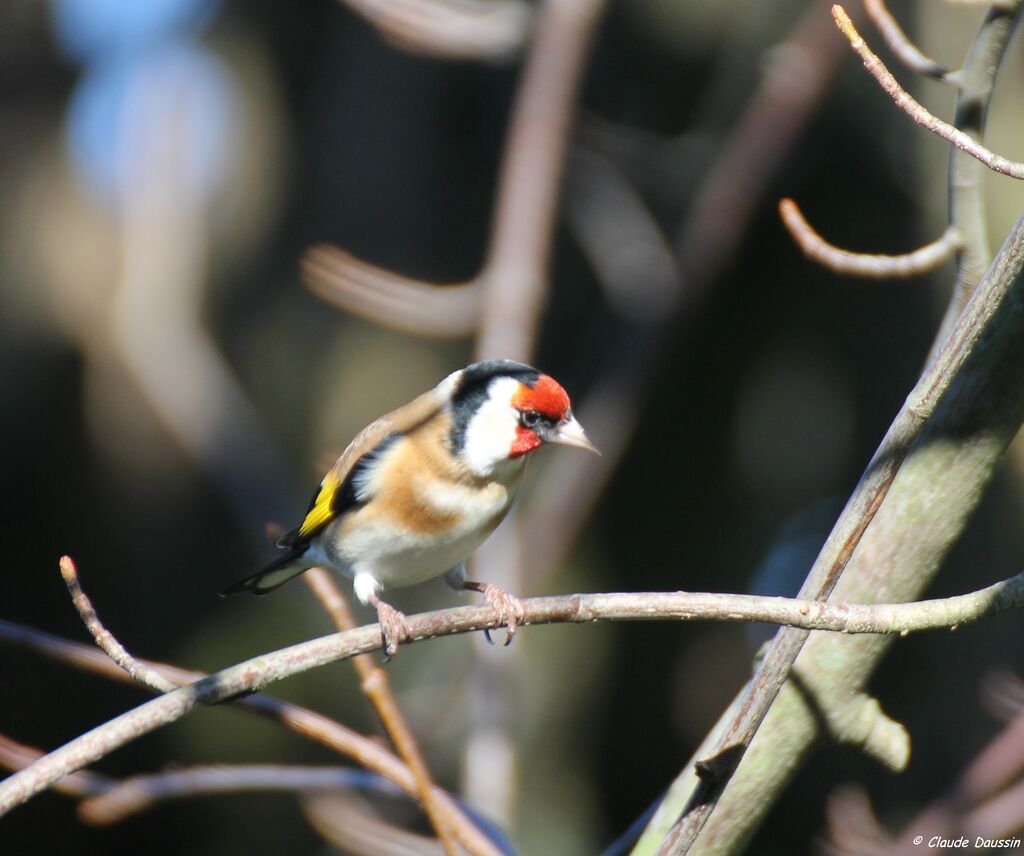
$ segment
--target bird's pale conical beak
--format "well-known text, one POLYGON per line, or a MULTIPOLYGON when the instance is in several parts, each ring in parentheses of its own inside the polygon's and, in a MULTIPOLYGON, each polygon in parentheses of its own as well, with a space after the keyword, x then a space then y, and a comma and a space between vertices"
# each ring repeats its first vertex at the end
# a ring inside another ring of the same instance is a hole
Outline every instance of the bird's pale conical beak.
POLYGON ((576 447, 593 452, 599 455, 602 454, 586 435, 582 426, 574 417, 570 417, 567 421, 560 423, 555 431, 550 437, 550 442, 558 444, 576 447))

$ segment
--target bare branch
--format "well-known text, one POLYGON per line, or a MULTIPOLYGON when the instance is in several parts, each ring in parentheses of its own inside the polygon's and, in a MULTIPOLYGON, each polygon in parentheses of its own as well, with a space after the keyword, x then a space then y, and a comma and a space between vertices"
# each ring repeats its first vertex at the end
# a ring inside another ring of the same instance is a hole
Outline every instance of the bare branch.
POLYGON ((369 775, 363 771, 347 767, 248 764, 244 765, 207 765, 187 767, 170 771, 131 777, 115 783, 104 792, 83 801, 78 808, 78 815, 84 822, 95 825, 109 825, 121 822, 130 816, 147 810, 162 800, 246 791, 288 791, 331 790, 361 786, 369 775))
MULTIPOLYGON (((55 784, 54 789, 69 796, 82 797, 98 795, 106 792, 116 784, 116 780, 90 771, 80 770, 70 774, 55 784)), ((0 735, 0 766, 13 772, 25 767, 42 757, 45 753, 36 748, 19 743, 4 735, 0 735)))
POLYGON ((890 11, 883 0, 863 0, 867 13, 885 40, 890 49, 910 70, 929 77, 942 80, 949 74, 949 69, 926 56, 908 37, 890 11))
MULTIPOLYGON (((435 797, 437 790, 420 747, 391 690, 388 674, 373 661, 371 655, 358 655, 351 660, 360 678, 361 688, 376 710, 399 755, 412 772, 420 802, 448 856, 459 856, 459 849, 454 834, 455 825, 465 825, 473 829, 472 821, 460 812, 455 816, 450 815, 451 803, 444 803, 435 797)), ((306 572, 303 579, 331 617, 339 632, 353 629, 358 626, 346 600, 328 572, 322 568, 316 567, 306 572)), ((487 850, 487 854, 498 854, 493 847, 487 850)))
MULTIPOLYGON (((828 630, 845 633, 905 634, 927 629, 952 628, 1024 605, 1024 573, 973 593, 942 599, 905 604, 863 605, 733 594, 687 593, 579 594, 523 600, 524 624, 589 623, 601 620, 680 620, 763 621, 809 630, 828 630)), ((0 816, 61 779, 141 736, 176 721, 198 707, 219 704, 301 672, 382 648, 379 626, 375 624, 323 637, 254 657, 158 697, 87 732, 0 783, 0 816)), ((468 606, 409 616, 413 637, 406 643, 504 626, 491 606, 468 606)))
POLYGON ((522 357, 532 349, 521 342, 501 341, 505 336, 532 339, 547 277, 546 270, 575 96, 593 29, 603 7, 603 0, 547 0, 541 5, 535 33, 517 96, 500 174, 489 248, 482 270, 470 282, 441 286, 404 277, 365 262, 334 246, 312 247, 301 265, 308 286, 322 298, 370 320, 418 335, 455 338, 472 334, 482 323, 484 343, 479 347, 487 356, 522 357), (481 308, 485 298, 489 309, 481 308))
POLYGON ((1024 712, 1024 681, 1014 673, 1006 669, 995 669, 986 674, 982 680, 981 689, 982 706, 990 715, 1003 722, 1013 721, 1024 712))
MULTIPOLYGON (((483 293, 475 351, 476 359, 508 358, 532 362, 539 325, 550 282, 549 263, 578 92, 598 20, 605 9, 605 0, 543 0, 539 7, 534 35, 516 93, 500 168, 488 251, 480 277, 483 293)), ((517 752, 504 710, 512 705, 511 658, 501 657, 482 665, 477 658, 472 665, 480 679, 484 670, 492 692, 476 694, 472 700, 471 728, 463 758, 463 779, 466 793, 492 816, 502 822, 511 818, 517 752)), ((519 508, 514 508, 499 528, 470 559, 474 567, 487 566, 489 581, 508 592, 521 592, 524 564, 520 560, 519 508)))
POLYGON ((935 116, 903 89, 878 57, 867 46, 842 7, 837 4, 831 8, 837 25, 850 42, 851 46, 861 57, 865 67, 892 98, 898 107, 919 124, 981 162, 994 171, 1015 178, 1024 178, 1024 163, 1013 161, 994 153, 973 138, 935 116))
POLYGON ((877 279, 912 277, 931 271, 951 258, 959 247, 958 234, 952 227, 948 228, 939 239, 909 253, 897 255, 869 254, 853 252, 839 248, 829 243, 816 232, 803 215, 795 201, 787 197, 779 201, 779 211, 784 224, 794 240, 807 257, 836 273, 877 279))
MULTIPOLYGON (((728 135, 720 143, 675 239, 677 283, 665 296, 667 304, 662 315, 639 332, 631 328, 619 343, 611 343, 607 367, 577 410, 583 421, 601 441, 602 457, 588 462, 577 456, 558 456, 538 474, 535 488, 522 508, 524 542, 538 547, 528 570, 538 583, 552 571, 575 540, 604 487, 616 469, 649 399, 659 363, 672 349, 722 270, 734 262, 739 244, 772 179, 828 90, 828 85, 843 56, 841 42, 828 37, 832 25, 815 2, 799 18, 785 40, 771 50, 759 85, 728 135)), ((652 257, 653 268, 661 265, 652 257)))
MULTIPOLYGON (((258 693, 230 700, 233 706, 278 722, 295 732, 352 759, 366 769, 390 781, 412 798, 418 798, 413 774, 399 758, 376 742, 327 717, 303 707, 258 693)), ((35 651, 62 662, 121 682, 131 680, 129 675, 94 647, 62 639, 55 636, 0 619, 0 639, 35 651)), ((141 660, 145 667, 157 672, 180 688, 208 678, 206 674, 148 660, 141 660)), ((466 833, 464 844, 472 851, 485 849, 489 842, 473 825, 458 830, 466 833)), ((458 808, 449 794, 439 789, 438 798, 458 808)))
MULTIPOLYGON (((986 421, 984 454, 977 457, 974 471, 990 475, 995 460, 1019 429, 1024 413, 1017 398, 1007 393, 1006 384, 1024 357, 1019 331, 1024 308, 1020 293, 1024 292, 1024 216, 1020 217, 951 335, 909 394, 841 514, 800 590, 800 597, 817 600, 829 597, 912 451, 936 438, 931 432, 952 430, 955 437, 979 431, 978 420, 986 421)), ((786 628, 777 633, 749 684, 742 693, 743 703, 697 764, 701 778, 683 815, 664 840, 659 853, 684 854, 699 835, 784 684, 809 635, 802 629, 786 628)), ((947 445, 954 452, 971 443, 950 441, 947 445)))
POLYGON ((448 285, 432 284, 408 278, 358 259, 342 249, 329 245, 317 245, 307 250, 300 263, 305 284, 318 296, 342 309, 379 324, 413 334, 445 338, 467 337, 474 331, 479 321, 481 288, 478 281, 448 285))
POLYGON ((322 792, 304 795, 301 801, 303 811, 313 827, 340 852, 378 856, 434 856, 443 852, 435 839, 399 828, 371 814, 365 800, 360 799, 353 793, 322 792))
MULTIPOLYGON (((949 224, 958 230, 963 244, 957 254, 957 271, 949 302, 929 353, 929 363, 947 337, 992 260, 987 213, 983 189, 984 165, 965 152, 953 147, 950 151, 947 179, 949 202, 949 224)), ((1000 6, 992 6, 985 15, 972 41, 964 65, 955 75, 958 92, 952 123, 959 131, 981 142, 984 138, 988 112, 996 85, 999 69, 1008 49, 1024 8, 1023 0, 1009 0, 1000 6)))
POLYGON ((541 5, 532 44, 517 94, 501 167, 489 251, 480 277, 485 285, 477 357, 527 359, 531 353, 548 280, 548 263, 570 131, 575 115, 576 94, 596 24, 604 8, 604 0, 546 0, 541 5))
POLYGON ((89 599, 82 589, 79 581, 75 564, 71 558, 65 555, 58 561, 62 577, 72 597, 72 601, 82 620, 99 647, 121 668, 134 680, 160 692, 167 692, 176 688, 176 684, 136 660, 105 627, 100 620, 89 599))
POLYGON ((520 51, 532 23, 531 8, 520 0, 370 0, 341 0, 378 29, 384 37, 403 50, 440 59, 457 60, 485 60, 496 61, 510 58, 520 51))
POLYGON ((970 6, 1000 9, 1011 9, 1015 6, 1016 0, 944 0, 948 5, 955 6, 970 6))
POLYGON ((734 263, 742 237, 768 186, 826 94, 843 57, 841 41, 829 37, 832 25, 817 2, 807 4, 791 33, 768 53, 759 86, 707 170, 676 238, 677 258, 682 286, 679 295, 682 312, 696 304, 723 268, 734 263))

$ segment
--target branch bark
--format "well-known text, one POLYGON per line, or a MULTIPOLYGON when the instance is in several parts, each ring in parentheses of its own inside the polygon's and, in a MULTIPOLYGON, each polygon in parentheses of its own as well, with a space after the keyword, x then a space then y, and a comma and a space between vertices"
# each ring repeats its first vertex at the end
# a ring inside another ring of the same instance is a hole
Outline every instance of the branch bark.
MULTIPOLYGON (((832 598, 852 602, 872 602, 881 592, 904 599, 914 599, 930 581, 982 495, 997 462, 1024 419, 1024 401, 1018 391, 1024 369, 1024 217, 1016 225, 936 360, 912 391, 843 512, 802 590, 802 597, 829 591, 836 581, 836 571, 853 561, 832 598)), ((714 771, 718 791, 740 763, 713 822, 697 842, 699 852, 731 852, 751 833, 820 731, 822 710, 830 724, 849 722, 861 689, 887 646, 881 641, 851 645, 818 637, 797 662, 800 690, 791 686, 772 708, 750 758, 739 763, 759 716, 777 695, 808 634, 801 630, 782 630, 745 693, 748 700, 724 736, 703 748, 697 757, 706 758, 709 751, 733 766, 714 771)), ((717 800, 688 768, 680 776, 702 791, 695 796, 704 801, 685 825, 677 826, 661 852, 683 852, 717 800)), ((679 809, 678 803, 657 814, 634 853, 653 852, 679 809)))
MULTIPOLYGON (((873 606, 718 593, 642 593, 580 594, 523 600, 524 624, 588 623, 600 620, 680 620, 766 621, 807 629, 831 630, 843 633, 902 634, 920 630, 953 627, 1024 605, 1024 573, 976 592, 942 600, 873 606)), ((70 773, 92 763, 133 740, 180 719, 198 707, 218 704, 262 689, 270 683, 334 662, 382 648, 379 626, 374 624, 308 641, 249 659, 158 697, 83 734, 0 783, 0 817, 70 773)), ((412 628, 410 643, 438 637, 504 626, 490 605, 441 610, 409 617, 412 628)))

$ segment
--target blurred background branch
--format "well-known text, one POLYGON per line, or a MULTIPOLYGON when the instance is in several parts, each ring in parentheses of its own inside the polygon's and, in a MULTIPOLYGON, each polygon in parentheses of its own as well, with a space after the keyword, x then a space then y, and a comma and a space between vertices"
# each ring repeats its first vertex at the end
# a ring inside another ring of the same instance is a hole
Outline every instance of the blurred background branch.
MULTIPOLYGON (((49 568, 63 550, 82 558, 104 615, 132 646, 209 669, 322 632, 322 611, 301 585, 263 602, 221 604, 211 594, 262 561, 266 524, 292 523, 320 456, 336 454, 357 428, 481 353, 526 358, 566 380, 578 414, 606 455, 597 461, 553 455, 529 476, 518 522, 496 538, 475 574, 517 592, 696 588, 791 595, 922 363, 933 324, 923 287, 947 296, 943 270, 915 273, 928 283, 846 283, 803 261, 780 228, 774 198, 796 197, 827 234, 892 257, 947 229, 930 262, 956 245, 957 281, 943 327, 947 333, 992 259, 986 231, 1004 234, 1021 206, 1008 183, 985 183, 983 165, 957 148, 950 157, 950 216, 943 218, 933 153, 948 151, 870 94, 835 30, 824 0, 598 3, 432 0, 326 2, 295 10, 266 2, 175 0, 113 15, 97 0, 12 1, 0 39, 7 86, 0 95, 0 185, 11 205, 0 227, 0 389, 5 401, 3 480, 20 500, 5 520, 12 568, 49 568), (309 288, 348 316, 296 289, 295 259, 309 288)), ((410 648, 387 671, 445 800, 457 789, 500 821, 524 852, 594 853, 654 800, 743 683, 766 628, 654 624, 529 631, 508 652, 452 642, 410 648)), ((940 705, 952 677, 1000 666, 1017 671, 1024 650, 1011 621, 995 619, 979 630, 906 641, 877 670, 868 697, 861 683, 888 647, 883 640, 811 638, 807 648, 843 668, 803 670, 764 758, 797 759, 800 778, 765 819, 761 794, 735 829, 753 829, 755 852, 804 852, 826 822, 826 795, 837 782, 862 781, 889 829, 933 799, 936 782, 954 783, 992 727, 967 706, 940 705), (809 755, 810 736, 825 732, 897 768, 913 733, 914 761, 898 782, 854 753, 809 755)), ((410 800, 376 802, 351 792, 302 798, 302 814, 258 795, 166 805, 121 828, 77 829, 73 816, 39 800, 5 819, 4 844, 101 852, 129 848, 141 828, 158 849, 187 835, 192 852, 225 852, 224 829, 245 853, 339 849, 433 852, 410 800)), ((386 748, 354 676, 342 671, 288 682, 289 703, 258 696, 236 702, 314 739, 307 745, 248 716, 225 730, 220 713, 192 718, 124 752, 126 769, 206 765, 211 745, 225 764, 332 765, 340 752, 416 794, 410 769, 386 748)), ((958 87, 953 127, 1015 158, 1019 60, 1008 49, 1020 3, 973 9, 924 1, 865 4, 894 55, 927 77, 909 92, 938 120, 947 116, 929 93, 958 87), (930 57, 955 57, 970 26, 979 28, 963 67, 952 72, 930 57)), ((18 691, 3 730, 45 747, 131 704, 133 690, 97 683, 3 646, 0 676, 18 691), (52 705, 55 679, 77 703, 52 705)), ((945 565, 944 593, 976 589, 978 566, 1006 577, 1022 556, 1020 468, 1003 474, 945 565)), ((53 611, 52 573, 14 574, 7 635, 124 680, 112 660, 26 632, 29 623, 69 632, 77 616, 53 611)), ((936 556, 963 524, 943 514, 924 465, 920 503, 901 501, 936 556)), ((881 511, 850 567, 907 560, 881 511)), ((451 601, 429 586, 396 593, 410 613, 451 601)), ((137 661, 178 683, 197 675, 137 661)), ((850 600, 889 590, 871 576, 850 600)))

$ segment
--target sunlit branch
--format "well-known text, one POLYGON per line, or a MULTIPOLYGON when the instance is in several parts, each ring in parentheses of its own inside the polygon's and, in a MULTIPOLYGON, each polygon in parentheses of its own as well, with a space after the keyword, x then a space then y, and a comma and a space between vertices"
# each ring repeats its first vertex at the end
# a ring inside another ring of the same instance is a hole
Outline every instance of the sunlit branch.
POLYGON ((829 243, 816 232, 803 215, 795 201, 789 198, 780 200, 779 211, 784 224, 796 243, 808 258, 837 273, 877 279, 912 277, 931 271, 953 257, 959 245, 956 231, 949 227, 939 239, 909 253, 897 255, 869 254, 848 251, 829 243))

